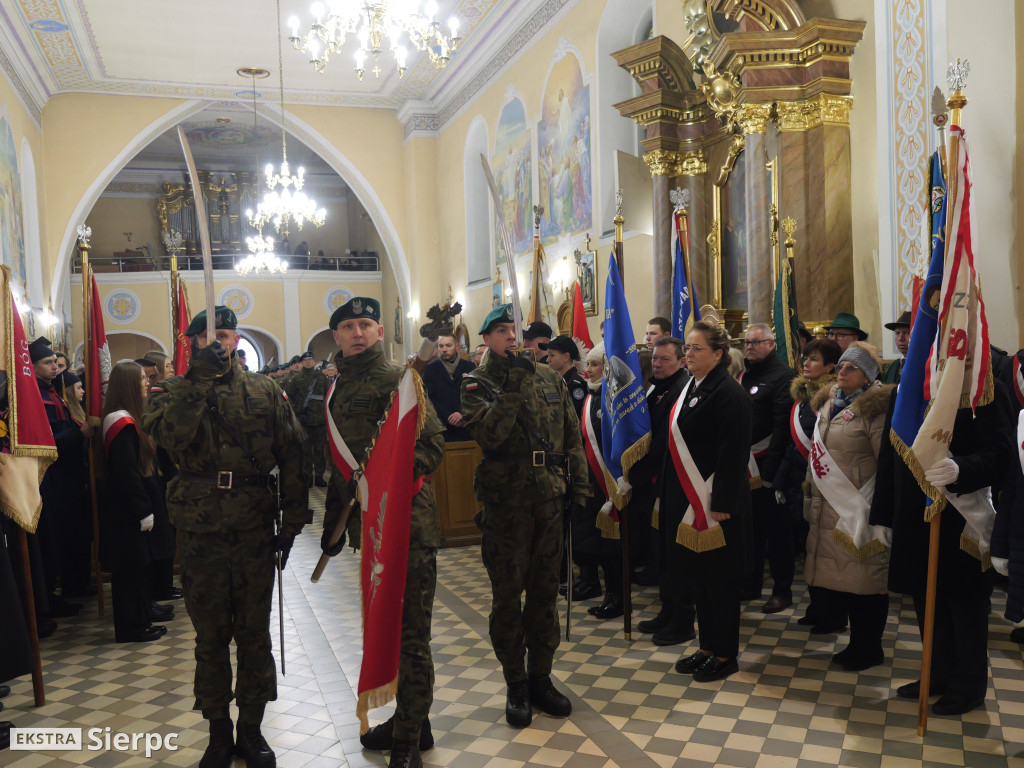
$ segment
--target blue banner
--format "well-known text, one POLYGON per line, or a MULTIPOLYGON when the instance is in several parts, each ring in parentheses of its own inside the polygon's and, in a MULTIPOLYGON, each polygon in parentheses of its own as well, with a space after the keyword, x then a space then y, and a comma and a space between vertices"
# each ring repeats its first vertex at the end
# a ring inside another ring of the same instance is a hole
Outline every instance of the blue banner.
POLYGON ((629 493, 620 493, 619 486, 633 464, 646 453, 649 447, 651 426, 638 353, 614 251, 609 262, 605 294, 604 325, 605 363, 602 387, 602 452, 609 478, 608 489, 616 507, 621 510, 628 500, 629 493))
POLYGON ((899 386, 891 425, 892 431, 891 438, 894 446, 906 460, 911 454, 910 449, 923 422, 927 404, 924 388, 926 373, 930 365, 930 353, 938 332, 938 308, 931 305, 930 298, 939 294, 942 284, 946 245, 944 240, 946 217, 946 185, 937 151, 932 157, 930 199, 932 259, 922 289, 916 316, 913 323, 911 338, 899 386))
POLYGON ((688 326, 693 322, 701 319, 696 296, 686 266, 681 239, 678 237, 679 229, 677 220, 675 243, 675 262, 673 282, 672 313, 672 335, 681 340, 685 341, 688 326))

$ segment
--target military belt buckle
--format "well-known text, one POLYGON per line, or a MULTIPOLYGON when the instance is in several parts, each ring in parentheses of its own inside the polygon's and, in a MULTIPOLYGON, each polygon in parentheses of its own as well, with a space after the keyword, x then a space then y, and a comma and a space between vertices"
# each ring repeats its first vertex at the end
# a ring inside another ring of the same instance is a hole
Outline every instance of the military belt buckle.
POLYGON ((219 489, 231 489, 232 485, 233 471, 218 471, 217 476, 216 487, 219 489))
POLYGON ((532 465, 535 467, 540 467, 545 465, 545 451, 534 451, 532 455, 533 459, 532 465))

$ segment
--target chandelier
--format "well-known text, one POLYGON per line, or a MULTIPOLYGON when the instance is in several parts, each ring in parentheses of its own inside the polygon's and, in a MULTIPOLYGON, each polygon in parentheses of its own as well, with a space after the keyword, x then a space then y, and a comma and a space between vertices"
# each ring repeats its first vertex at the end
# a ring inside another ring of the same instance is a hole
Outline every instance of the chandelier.
POLYGON ((380 78, 379 60, 384 39, 388 39, 396 61, 399 78, 406 72, 407 49, 398 42, 404 33, 416 50, 426 52, 438 71, 443 70, 462 39, 458 37, 459 22, 454 16, 447 22, 450 34, 446 35, 435 18, 438 8, 435 0, 427 0, 424 13, 419 12, 419 0, 333 0, 326 11, 322 2, 315 2, 311 8, 313 23, 304 37, 299 35, 300 20, 293 15, 289 20, 291 31, 290 40, 296 49, 309 54, 309 61, 317 72, 323 72, 331 54, 340 53, 348 33, 355 33, 358 43, 354 57, 357 76, 362 80, 368 55, 373 55, 373 73, 380 78))
MULTIPOLYGON (((279 172, 275 173, 272 163, 268 163, 265 169, 266 184, 269 190, 258 204, 255 214, 250 209, 246 212, 251 225, 259 231, 268 223, 273 223, 274 229, 286 238, 292 223, 300 230, 308 220, 317 227, 324 225, 326 213, 325 208, 317 208, 316 202, 302 191, 304 183, 304 169, 300 167, 295 175, 291 173, 287 158, 286 134, 284 124, 283 46, 281 37, 280 0, 276 0, 277 14, 279 61, 279 83, 282 129, 282 161, 279 172)), ((255 118, 255 91, 254 87, 254 114, 255 118)))
POLYGON ((288 262, 275 255, 273 251, 274 243, 273 238, 265 237, 261 234, 246 237, 247 245, 251 253, 239 261, 236 265, 236 271, 241 277, 254 272, 261 272, 265 271, 274 274, 287 272, 288 262))

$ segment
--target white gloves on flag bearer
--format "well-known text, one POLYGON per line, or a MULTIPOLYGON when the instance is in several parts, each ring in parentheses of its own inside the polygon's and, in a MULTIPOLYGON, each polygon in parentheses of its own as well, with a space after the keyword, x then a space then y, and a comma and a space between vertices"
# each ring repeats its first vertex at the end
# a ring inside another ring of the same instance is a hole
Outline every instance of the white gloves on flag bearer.
POLYGON ((140 528, 142 532, 152 531, 154 526, 154 516, 155 515, 151 514, 140 520, 140 528))
POLYGON ((925 472, 925 479, 933 486, 937 488, 943 488, 956 482, 959 474, 959 468, 954 459, 947 457, 938 461, 929 469, 925 472))

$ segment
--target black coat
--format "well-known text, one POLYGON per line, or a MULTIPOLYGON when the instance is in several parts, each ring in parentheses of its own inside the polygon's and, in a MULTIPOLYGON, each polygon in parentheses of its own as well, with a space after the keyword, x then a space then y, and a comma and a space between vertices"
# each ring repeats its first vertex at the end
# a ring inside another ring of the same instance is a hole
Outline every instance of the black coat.
POLYGON ((136 428, 129 426, 121 430, 111 441, 106 454, 106 480, 102 485, 100 553, 103 570, 110 572, 121 572, 137 570, 149 564, 152 560, 170 558, 174 553, 173 533, 169 523, 162 483, 157 472, 144 477, 139 470, 140 437, 136 428), (139 523, 151 513, 154 517, 153 531, 141 531, 139 523))
MULTIPOLYGON (((893 531, 889 576, 889 590, 896 593, 924 595, 926 588, 930 525, 924 521, 925 496, 911 471, 893 447, 890 439, 883 439, 878 460, 878 470, 870 517, 870 524, 890 527, 893 531)), ((957 410, 950 451, 959 468, 958 481, 947 488, 952 493, 968 493, 1001 483, 1014 454, 1008 395, 1001 381, 996 380, 994 402, 976 409, 973 419, 970 407, 957 410)), ((941 515, 938 576, 939 584, 952 584, 980 570, 980 561, 960 550, 960 537, 966 522, 949 502, 941 515)), ((896 393, 894 389, 882 435, 889 436, 896 393)))
POLYGON ((753 363, 747 361, 740 382, 749 395, 752 405, 752 431, 749 439, 751 446, 770 436, 770 443, 765 455, 757 459, 759 473, 764 480, 771 482, 774 478, 790 441, 789 418, 793 400, 789 392, 790 384, 797 374, 772 353, 764 359, 753 363))
POLYGON ((474 370, 476 366, 468 360, 460 359, 456 367, 454 376, 450 378, 441 360, 433 361, 426 366, 422 378, 427 394, 445 428, 445 442, 468 441, 473 439, 466 427, 453 427, 447 422, 452 413, 462 412, 460 389, 463 376, 474 370))
POLYGON ((991 551, 993 557, 1000 557, 1008 560, 1009 577, 1005 616, 1015 623, 1024 620, 1024 476, 1019 455, 1019 445, 1010 463, 1010 468, 1004 480, 1003 490, 997 508, 997 514, 993 533, 991 551))
MULTIPOLYGON (((710 511, 731 514, 731 519, 720 523, 726 539, 726 562, 738 569, 743 569, 745 561, 745 550, 750 540, 751 513, 750 488, 747 470, 752 409, 749 395, 728 373, 727 365, 718 365, 695 390, 691 387, 677 419, 678 427, 703 478, 715 474, 711 495, 710 511)), ((660 529, 674 541, 675 533, 689 504, 669 456, 661 480, 660 529)), ((686 558, 701 558, 699 554, 678 546, 676 551, 686 558)))
POLYGON ((56 461, 51 464, 44 475, 40 488, 43 504, 51 523, 56 525, 57 535, 62 538, 69 536, 91 540, 92 533, 91 518, 88 500, 88 464, 87 443, 77 423, 71 418, 69 409, 50 384, 37 379, 48 420, 58 453, 56 461))
POLYGON ((0 628, 0 684, 31 673, 33 662, 29 635, 25 620, 24 605, 21 593, 21 579, 16 579, 8 552, 8 547, 17 547, 20 534, 16 533, 17 526, 10 520, 5 518, 6 524, 0 530, 0 628), (10 538, 6 539, 4 530, 8 531, 10 538))
MULTIPOLYGON (((601 532, 596 525, 596 519, 606 499, 588 459, 588 476, 592 495, 586 499, 585 504, 576 506, 572 516, 572 538, 574 559, 579 563, 593 562, 602 555, 604 550, 601 532)), ((602 416, 602 400, 600 388, 595 392, 591 392, 590 415, 593 421, 599 452, 602 442, 601 420, 602 416)), ((585 446, 587 442, 585 426, 581 416, 581 434, 585 446)))

